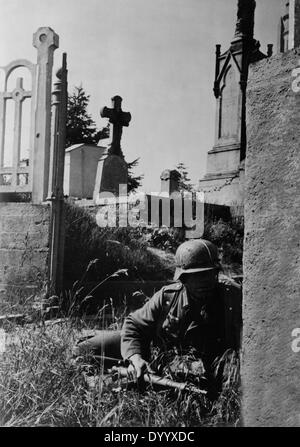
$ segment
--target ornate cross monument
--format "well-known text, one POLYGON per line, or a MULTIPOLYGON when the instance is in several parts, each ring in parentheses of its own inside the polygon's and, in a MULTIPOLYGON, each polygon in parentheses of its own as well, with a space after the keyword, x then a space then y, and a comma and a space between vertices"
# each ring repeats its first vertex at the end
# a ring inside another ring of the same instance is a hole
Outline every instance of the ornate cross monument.
POLYGON ((120 185, 127 185, 128 181, 128 168, 121 147, 121 140, 123 127, 128 127, 131 120, 131 114, 128 112, 123 112, 121 107, 122 99, 119 95, 112 98, 112 108, 105 107, 101 109, 100 114, 102 118, 108 118, 112 129, 110 138, 111 140, 107 150, 103 156, 99 159, 94 192, 94 200, 96 201, 99 193, 107 192, 112 193, 117 196, 120 195, 120 185))
MULTIPOLYGON (((236 28, 230 47, 226 52, 222 53, 220 44, 216 46, 216 64, 214 90, 217 103, 216 111, 215 140, 214 147, 208 152, 207 167, 207 173, 200 181, 199 190, 205 192, 205 201, 224 205, 243 204, 243 186, 244 164, 246 153, 246 93, 249 64, 268 57, 259 51, 260 43, 254 39, 254 16, 256 4, 255 0, 238 0, 236 28)), ((272 54, 272 49, 269 45, 268 56, 272 54)))
POLYGON ((101 118, 109 118, 109 121, 112 125, 112 131, 111 142, 110 147, 108 151, 110 155, 116 155, 124 158, 121 148, 121 143, 122 131, 123 127, 128 127, 131 120, 131 114, 128 112, 123 112, 121 106, 122 102, 122 98, 119 96, 114 96, 112 99, 112 108, 103 107, 100 112, 101 118))

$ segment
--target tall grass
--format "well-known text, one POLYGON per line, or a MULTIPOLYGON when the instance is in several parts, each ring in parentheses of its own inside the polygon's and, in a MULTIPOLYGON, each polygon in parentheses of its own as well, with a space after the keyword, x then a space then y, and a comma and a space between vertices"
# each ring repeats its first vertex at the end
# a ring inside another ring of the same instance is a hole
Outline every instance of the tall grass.
POLYGON ((238 357, 232 353, 226 358, 220 359, 219 366, 226 369, 227 381, 218 400, 203 411, 200 403, 193 395, 175 396, 167 391, 159 391, 149 390, 141 394, 118 382, 113 382, 110 375, 103 374, 103 369, 92 366, 88 356, 81 358, 80 362, 73 361, 72 350, 75 342, 85 325, 83 321, 67 319, 56 324, 46 324, 42 322, 24 327, 14 327, 9 331, 7 348, 2 356, 0 364, 0 425, 8 427, 25 426, 76 426, 83 427, 112 426, 116 427, 135 426, 151 426, 174 427, 220 425, 237 425, 239 416, 238 377, 238 357), (95 379, 92 387, 90 379, 95 379))
MULTIPOLYGON (((91 278, 97 281, 96 287, 100 287, 104 280, 121 272, 128 271, 129 275, 152 279, 164 279, 171 274, 161 260, 148 251, 147 247, 131 229, 100 229, 86 211, 70 205, 67 215, 67 230, 65 276, 70 282, 80 278, 69 293, 69 302, 64 310, 68 318, 49 324, 42 319, 21 328, 11 323, 7 328, 7 342, 6 351, 0 356, 0 425, 9 427, 20 426, 78 426, 82 427, 113 426, 154 426, 171 427, 237 425, 239 420, 239 356, 233 352, 227 352, 215 363, 215 373, 223 376, 223 389, 218 399, 214 402, 207 402, 205 406, 191 394, 175 396, 167 391, 155 391, 150 389, 140 394, 125 384, 112 382, 111 376, 104 374, 104 369, 91 366, 89 356, 83 357, 80 362, 75 362, 72 353, 72 349, 82 330, 90 328, 90 323, 77 317, 83 300, 89 300, 89 295, 82 298, 81 289, 84 282, 91 278)), ((114 308, 108 299, 96 314, 94 327, 98 329, 106 328, 109 323, 111 329, 119 329, 125 316, 114 308), (109 308, 110 313, 109 320, 107 313, 109 308)), ((222 232, 219 225, 215 234, 219 237, 222 232)), ((27 300, 19 305, 23 304, 27 311, 27 300)))

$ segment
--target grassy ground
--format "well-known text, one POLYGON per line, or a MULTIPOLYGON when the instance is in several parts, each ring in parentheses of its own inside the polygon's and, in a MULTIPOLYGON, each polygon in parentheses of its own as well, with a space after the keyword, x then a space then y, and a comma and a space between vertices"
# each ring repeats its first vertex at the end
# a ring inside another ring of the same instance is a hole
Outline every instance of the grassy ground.
POLYGON ((83 321, 67 319, 55 324, 41 322, 22 327, 11 325, 7 328, 7 345, 0 362, 0 425, 8 427, 27 426, 73 426, 92 427, 96 426, 115 427, 158 426, 169 427, 212 426, 237 425, 239 423, 238 360, 235 355, 231 355, 225 360, 227 369, 223 392, 215 403, 201 401, 192 395, 175 396, 166 391, 155 392, 151 389, 142 394, 130 389, 119 382, 111 382, 111 376, 104 376, 98 368, 97 376, 90 376, 90 380, 95 378, 93 387, 89 386, 87 375, 91 370, 86 359, 78 363, 72 356, 72 348, 80 331, 87 326, 83 321))
POLYGON ((30 322, 21 327, 13 323, 6 323, 4 328, 6 333, 6 349, 0 356, 0 426, 11 427, 41 426, 68 427, 74 426, 91 427, 103 426, 108 427, 135 427, 139 426, 156 427, 235 426, 239 424, 239 360, 237 354, 229 353, 226 358, 220 360, 218 364, 224 371, 223 390, 216 402, 200 399, 191 394, 175 395, 167 391, 156 391, 149 389, 143 393, 139 393, 122 383, 111 381, 111 376, 104 375, 101 369, 91 371, 88 358, 76 363, 71 353, 75 342, 85 329, 100 329, 104 328, 119 329, 124 318, 124 310, 114 308, 110 301, 100 309, 96 320, 79 319, 74 306, 70 306, 68 319, 43 321, 35 311, 30 317, 28 300, 17 305, 10 303, 12 309, 7 309, 7 313, 26 310, 30 322))
MULTIPOLYGON (((79 363, 74 362, 71 350, 83 329, 106 328, 108 323, 113 328, 118 329, 122 323, 124 316, 122 309, 115 310, 108 300, 106 306, 100 310, 97 321, 92 323, 72 316, 57 322, 44 322, 39 319, 24 326, 18 326, 14 323, 7 323, 4 328, 6 332, 6 349, 0 356, 0 426, 10 427, 43 426, 63 427, 67 426, 94 427, 100 426, 111 427, 135 427, 139 426, 158 427, 233 426, 239 425, 239 360, 236 354, 230 354, 218 364, 225 366, 223 390, 216 402, 203 401, 191 394, 173 396, 169 391, 155 391, 150 389, 143 393, 130 389, 124 384, 111 382, 110 376, 104 376, 100 369, 92 372, 97 375, 87 379, 87 373, 91 372, 89 366, 89 359, 84 359, 79 363), (89 386, 90 381, 96 376, 93 387, 89 386), (106 319, 110 314, 110 322, 106 319)), ((5 307, 5 313, 30 312, 33 296, 25 300, 8 300, 5 307)), ((169 259, 163 258, 164 263, 168 264, 169 259)), ((69 310, 77 310, 71 306, 69 310)), ((75 295, 72 299, 76 304, 75 295)))
MULTIPOLYGON (((56 324, 46 324, 40 321, 21 327, 14 324, 5 327, 7 338, 6 351, 0 355, 0 425, 9 427, 18 426, 77 426, 90 427, 99 426, 126 427, 147 426, 178 427, 239 425, 239 361, 236 354, 230 353, 218 363, 224 366, 224 379, 223 390, 216 402, 203 401, 190 394, 175 396, 166 390, 158 392, 151 389, 143 393, 139 393, 119 383, 114 383, 100 371, 92 388, 87 380, 88 360, 76 364, 72 356, 72 348, 82 329, 90 328, 90 324, 73 318, 68 318, 56 324)), ((118 232, 112 231, 102 231, 81 209, 72 208, 68 214, 66 257, 70 262, 65 267, 65 275, 71 282, 78 278, 85 278, 89 275, 98 282, 111 275, 117 269, 128 269, 131 278, 158 279, 172 278, 173 264, 173 255, 149 246, 126 230, 118 232)), ((14 296, 7 299, 4 303, 3 313, 13 313, 25 311, 31 307, 33 297, 25 298, 14 296)), ((120 326, 123 317, 111 309, 114 328, 120 326)), ((103 328, 106 316, 101 314, 96 325, 97 329, 103 328)), ((223 230, 223 226, 215 231, 218 237, 223 230)), ((76 286, 79 291, 82 279, 76 286)), ((76 303, 72 293, 71 299, 76 303)))

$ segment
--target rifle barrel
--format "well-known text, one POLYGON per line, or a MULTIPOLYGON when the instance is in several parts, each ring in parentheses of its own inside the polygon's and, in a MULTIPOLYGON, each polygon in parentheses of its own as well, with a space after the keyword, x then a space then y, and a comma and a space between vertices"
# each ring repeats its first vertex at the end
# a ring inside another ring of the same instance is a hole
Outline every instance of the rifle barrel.
MULTIPOLYGON (((207 394, 207 391, 199 389, 195 386, 191 386, 191 385, 185 382, 184 383, 178 382, 162 377, 156 375, 151 373, 145 373, 143 377, 144 381, 147 383, 169 388, 173 388, 182 391, 191 391, 198 394, 207 394)), ((122 377, 128 377, 127 368, 123 367, 113 367, 111 371, 116 371, 122 377)))
POLYGON ((105 362, 103 361, 108 361, 118 363, 123 363, 121 362, 125 363, 123 362, 125 361, 120 358, 110 357, 102 355, 93 355, 93 357, 97 360, 101 361, 105 362))

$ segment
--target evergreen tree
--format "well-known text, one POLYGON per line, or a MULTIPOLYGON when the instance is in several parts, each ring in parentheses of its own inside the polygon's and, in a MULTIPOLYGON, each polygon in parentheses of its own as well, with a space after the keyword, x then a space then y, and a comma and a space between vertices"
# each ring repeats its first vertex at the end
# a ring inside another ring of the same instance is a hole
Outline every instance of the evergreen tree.
POLYGON ((110 134, 110 125, 108 122, 107 126, 103 127, 101 130, 96 133, 95 138, 97 142, 101 140, 109 138, 110 134))
POLYGON ((127 163, 128 169, 128 193, 136 191, 142 184, 142 181, 144 177, 144 175, 134 176, 133 172, 131 171, 138 165, 139 159, 139 158, 129 163, 127 163))
POLYGON ((194 186, 191 182, 191 179, 189 178, 187 169, 184 163, 180 163, 176 166, 176 170, 181 174, 181 178, 179 182, 179 191, 183 192, 185 191, 189 192, 193 192, 195 191, 195 187, 194 186))
POLYGON ((87 111, 87 109, 89 102, 90 96, 86 94, 81 84, 79 87, 75 87, 72 93, 68 98, 68 111, 67 115, 66 138, 66 148, 74 144, 84 143, 89 144, 97 144, 99 139, 97 136, 97 131, 95 123, 87 111))

